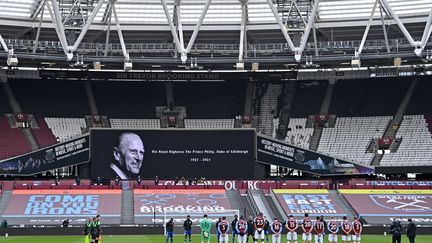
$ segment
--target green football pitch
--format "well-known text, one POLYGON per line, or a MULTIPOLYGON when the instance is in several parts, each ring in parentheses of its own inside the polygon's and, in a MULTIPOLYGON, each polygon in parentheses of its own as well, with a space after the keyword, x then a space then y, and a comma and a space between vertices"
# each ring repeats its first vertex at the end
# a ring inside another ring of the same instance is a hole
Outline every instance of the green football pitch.
MULTIPOLYGON (((83 243, 85 238, 78 236, 20 236, 12 236, 6 237, 2 236, 0 239, 0 242, 27 243, 83 243)), ((102 243, 165 243, 165 236, 120 236, 116 235, 111 237, 108 236, 104 236, 102 243)), ((384 236, 368 235, 364 235, 362 241, 362 242, 367 243, 391 243, 391 236, 384 236)), ((432 243, 432 236, 422 236, 424 235, 416 237, 416 243, 432 243)), ((174 236, 174 243, 183 243, 183 236, 174 236)), ((200 243, 200 240, 198 236, 193 236, 192 243, 200 243)), ((402 243, 408 242, 407 236, 402 236, 402 243)), ((215 237, 210 241, 213 243, 217 243, 215 237)), ((281 243, 286 243, 285 237, 283 238, 281 243)), ((342 242, 340 238, 338 242, 342 242)), ((253 242, 249 240, 249 243, 253 242)))

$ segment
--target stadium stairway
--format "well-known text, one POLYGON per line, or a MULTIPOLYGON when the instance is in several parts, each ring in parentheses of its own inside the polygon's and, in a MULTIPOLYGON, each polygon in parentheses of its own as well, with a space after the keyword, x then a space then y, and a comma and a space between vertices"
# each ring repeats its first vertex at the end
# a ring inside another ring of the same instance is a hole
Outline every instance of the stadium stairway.
POLYGON ((240 215, 247 215, 251 214, 251 212, 247 207, 244 203, 241 196, 239 191, 237 190, 226 190, 226 194, 230 203, 232 208, 234 209, 238 209, 240 213, 240 215))
MULTIPOLYGON (((400 124, 402 123, 403 117, 409 104, 411 100, 412 94, 413 94, 418 82, 418 79, 414 79, 400 104, 396 113, 393 117, 393 118, 389 123, 385 132, 384 133, 383 138, 390 138, 395 140, 395 137, 398 131, 400 124)), ((382 154, 376 154, 374 158, 371 163, 371 165, 375 166, 379 165, 384 155, 382 154)))
POLYGON ((251 195, 254 202, 258 211, 262 213, 270 222, 272 218, 272 215, 269 210, 271 209, 266 205, 265 200, 265 198, 263 199, 261 194, 260 191, 256 190, 250 190, 251 195))
POLYGON ((121 213, 121 221, 120 221, 122 225, 133 225, 134 223, 134 195, 133 190, 122 190, 121 213))
POLYGON ((277 207, 277 206, 273 200, 274 199, 270 196, 265 196, 267 202, 270 208, 274 215, 274 217, 277 217, 280 221, 284 221, 285 220, 285 216, 282 214, 280 212, 277 207))
POLYGON ((4 215, 3 214, 10 200, 12 193, 12 191, 10 190, 3 190, 2 193, 0 200, 0 215, 4 215))
POLYGON ((356 215, 352 209, 349 206, 345 199, 339 194, 337 190, 327 190, 329 191, 329 195, 338 200, 339 201, 334 201, 334 203, 339 205, 344 212, 345 215, 350 219, 351 219, 356 215))

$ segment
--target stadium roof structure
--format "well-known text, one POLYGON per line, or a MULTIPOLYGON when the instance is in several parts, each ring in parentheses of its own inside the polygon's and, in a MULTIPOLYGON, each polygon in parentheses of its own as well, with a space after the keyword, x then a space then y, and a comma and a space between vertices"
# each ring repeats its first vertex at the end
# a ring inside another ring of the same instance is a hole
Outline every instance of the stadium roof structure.
POLYGON ((393 64, 395 58, 400 58, 403 63, 414 64, 426 62, 432 58, 430 35, 432 31, 432 0, 227 0, 0 0, 0 40, 2 45, 0 56, 6 59, 12 53, 19 58, 20 63, 39 66, 49 62, 54 66, 69 66, 70 62, 87 63, 98 61, 112 67, 117 67, 125 62, 134 62, 134 68, 152 65, 171 67, 186 66, 198 66, 211 69, 216 65, 232 68, 237 63, 259 63, 270 68, 278 68, 293 65, 308 67, 347 67, 354 64, 369 66, 393 64))

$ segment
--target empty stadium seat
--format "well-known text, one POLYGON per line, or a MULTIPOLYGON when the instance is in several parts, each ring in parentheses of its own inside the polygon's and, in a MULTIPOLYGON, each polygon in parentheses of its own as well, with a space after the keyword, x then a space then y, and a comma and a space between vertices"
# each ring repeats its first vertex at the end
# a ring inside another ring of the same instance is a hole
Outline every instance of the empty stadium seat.
POLYGON ((82 134, 83 130, 86 130, 86 123, 84 118, 58 118, 46 117, 45 120, 48 126, 52 131, 58 142, 63 142, 78 136, 82 134))
POLYGON ((184 120, 185 124, 185 128, 190 128, 195 129, 193 128, 199 129, 208 128, 221 129, 225 129, 234 128, 234 124, 235 120, 233 119, 186 119, 184 120))
POLYGON ((0 120, 0 159, 4 159, 26 153, 31 151, 30 145, 22 130, 17 128, 11 128, 5 115, 1 115, 0 120))
POLYGON ((403 120, 396 135, 396 138, 400 138, 401 142, 395 153, 385 154, 380 163, 383 166, 398 166, 413 165, 417 166, 428 165, 432 165, 432 136, 429 130, 427 121, 423 115, 409 115, 403 117, 403 120))
POLYGON ((391 116, 376 116, 372 117, 338 117, 334 128, 324 128, 322 134, 319 144, 318 149, 319 152, 325 153, 339 158, 352 160, 359 163, 368 164, 371 162, 374 157, 374 153, 368 153, 367 149, 372 139, 381 138, 383 135, 388 125, 392 118, 391 116))
POLYGON ((290 118, 289 121, 287 136, 286 135, 285 141, 290 144, 304 148, 308 149, 309 148, 310 140, 312 136, 314 129, 312 128, 306 128, 306 126, 307 118, 290 118))
POLYGON ((116 119, 112 118, 114 119, 110 119, 111 126, 112 128, 125 129, 159 129, 160 127, 160 120, 158 119, 116 119))
POLYGON ((58 142, 55 136, 52 131, 48 126, 44 118, 37 118, 39 126, 38 128, 32 128, 32 131, 37 142, 41 148, 49 146, 54 144, 58 142))

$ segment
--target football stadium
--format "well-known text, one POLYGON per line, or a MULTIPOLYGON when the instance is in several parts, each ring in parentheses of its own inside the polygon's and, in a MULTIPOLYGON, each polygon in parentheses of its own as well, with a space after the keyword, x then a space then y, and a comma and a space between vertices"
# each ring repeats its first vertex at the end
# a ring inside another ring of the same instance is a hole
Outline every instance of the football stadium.
POLYGON ((313 243, 383 243, 387 242, 432 243, 432 0, 0 0, 0 242, 27 243, 135 243, 313 243))

